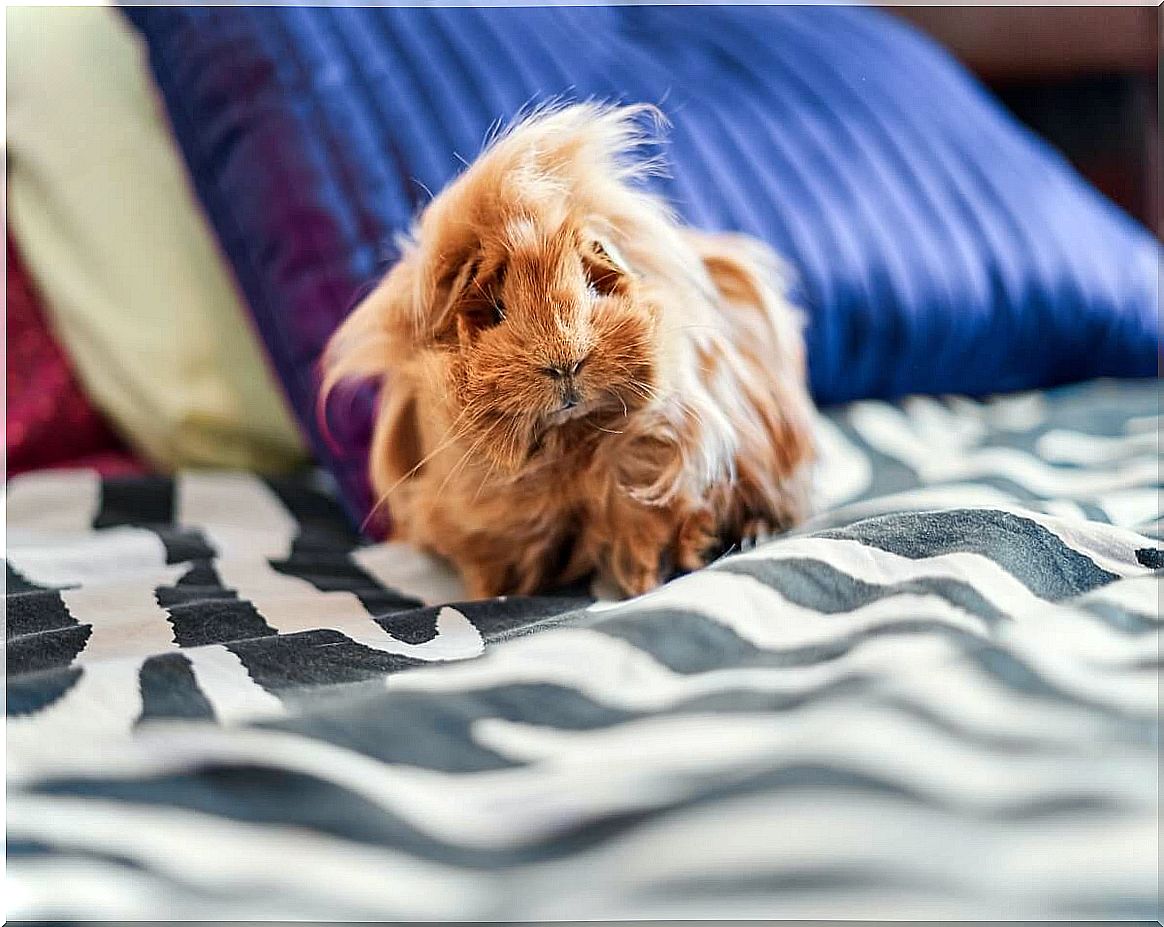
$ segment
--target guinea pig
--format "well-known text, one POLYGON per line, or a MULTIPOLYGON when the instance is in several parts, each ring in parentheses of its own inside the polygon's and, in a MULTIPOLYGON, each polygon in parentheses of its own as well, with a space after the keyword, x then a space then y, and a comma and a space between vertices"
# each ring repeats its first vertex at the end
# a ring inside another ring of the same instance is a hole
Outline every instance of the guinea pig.
POLYGON ((742 235, 704 234, 685 227, 641 181, 660 165, 642 153, 659 115, 650 107, 586 103, 535 110, 492 141, 476 161, 425 206, 391 271, 335 332, 321 360, 323 396, 343 380, 377 378, 383 382, 368 464, 373 490, 390 511, 394 535, 451 560, 475 597, 533 593, 596 573, 628 595, 647 592, 676 570, 694 570, 733 545, 793 525, 807 513, 813 447, 801 320, 783 296, 779 261, 765 244, 742 235))

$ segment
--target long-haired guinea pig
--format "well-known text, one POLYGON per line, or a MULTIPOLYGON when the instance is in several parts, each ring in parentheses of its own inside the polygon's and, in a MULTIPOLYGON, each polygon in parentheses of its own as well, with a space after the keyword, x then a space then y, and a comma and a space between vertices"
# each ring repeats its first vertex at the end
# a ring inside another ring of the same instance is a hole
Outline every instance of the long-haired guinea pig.
POLYGON ((334 334, 323 359, 323 395, 344 379, 379 377, 384 384, 368 462, 373 489, 390 510, 395 535, 452 560, 473 595, 527 594, 596 573, 628 594, 647 592, 675 570, 691 570, 752 535, 788 528, 807 512, 812 419, 799 317, 781 296, 776 258, 764 244, 744 236, 702 234, 681 226, 661 200, 641 189, 641 176, 658 166, 640 155, 652 109, 585 104, 542 110, 510 127, 424 209, 398 263, 334 334))

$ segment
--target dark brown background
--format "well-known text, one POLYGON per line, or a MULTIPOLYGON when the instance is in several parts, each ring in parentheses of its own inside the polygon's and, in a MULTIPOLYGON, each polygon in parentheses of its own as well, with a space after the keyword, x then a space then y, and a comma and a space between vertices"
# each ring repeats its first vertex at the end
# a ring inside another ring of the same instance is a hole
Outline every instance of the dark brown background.
POLYGON ((1159 74, 1161 23, 1158 7, 997 7, 929 6, 891 8, 941 41, 993 88, 1011 110, 1065 153, 1079 170, 1104 192, 1160 235, 1164 230, 1160 176, 1159 74))

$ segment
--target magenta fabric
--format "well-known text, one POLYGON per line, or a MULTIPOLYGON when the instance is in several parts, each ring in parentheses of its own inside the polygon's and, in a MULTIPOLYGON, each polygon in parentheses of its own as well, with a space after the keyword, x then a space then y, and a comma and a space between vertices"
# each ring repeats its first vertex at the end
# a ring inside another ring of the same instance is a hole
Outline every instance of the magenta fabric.
POLYGON ((10 236, 7 241, 7 411, 7 476, 11 476, 34 469, 87 466, 106 476, 143 472, 143 468, 88 399, 74 375, 69 360, 49 328, 37 294, 10 236))

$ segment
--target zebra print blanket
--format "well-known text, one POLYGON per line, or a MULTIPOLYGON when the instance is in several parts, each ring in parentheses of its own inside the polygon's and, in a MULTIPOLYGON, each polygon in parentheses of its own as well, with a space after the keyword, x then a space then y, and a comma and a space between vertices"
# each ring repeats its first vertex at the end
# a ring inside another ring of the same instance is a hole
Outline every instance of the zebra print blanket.
POLYGON ((82 471, 15 478, 7 488, 8 917, 29 919, 132 918, 525 920, 639 918, 1154 918, 1158 911, 1158 692, 1161 553, 1157 383, 1099 383, 978 403, 959 399, 853 404, 821 419, 820 517, 800 531, 731 556, 640 599, 615 604, 578 587, 554 596, 466 603, 449 571, 401 545, 359 545, 323 484, 218 474, 103 481, 82 471))

